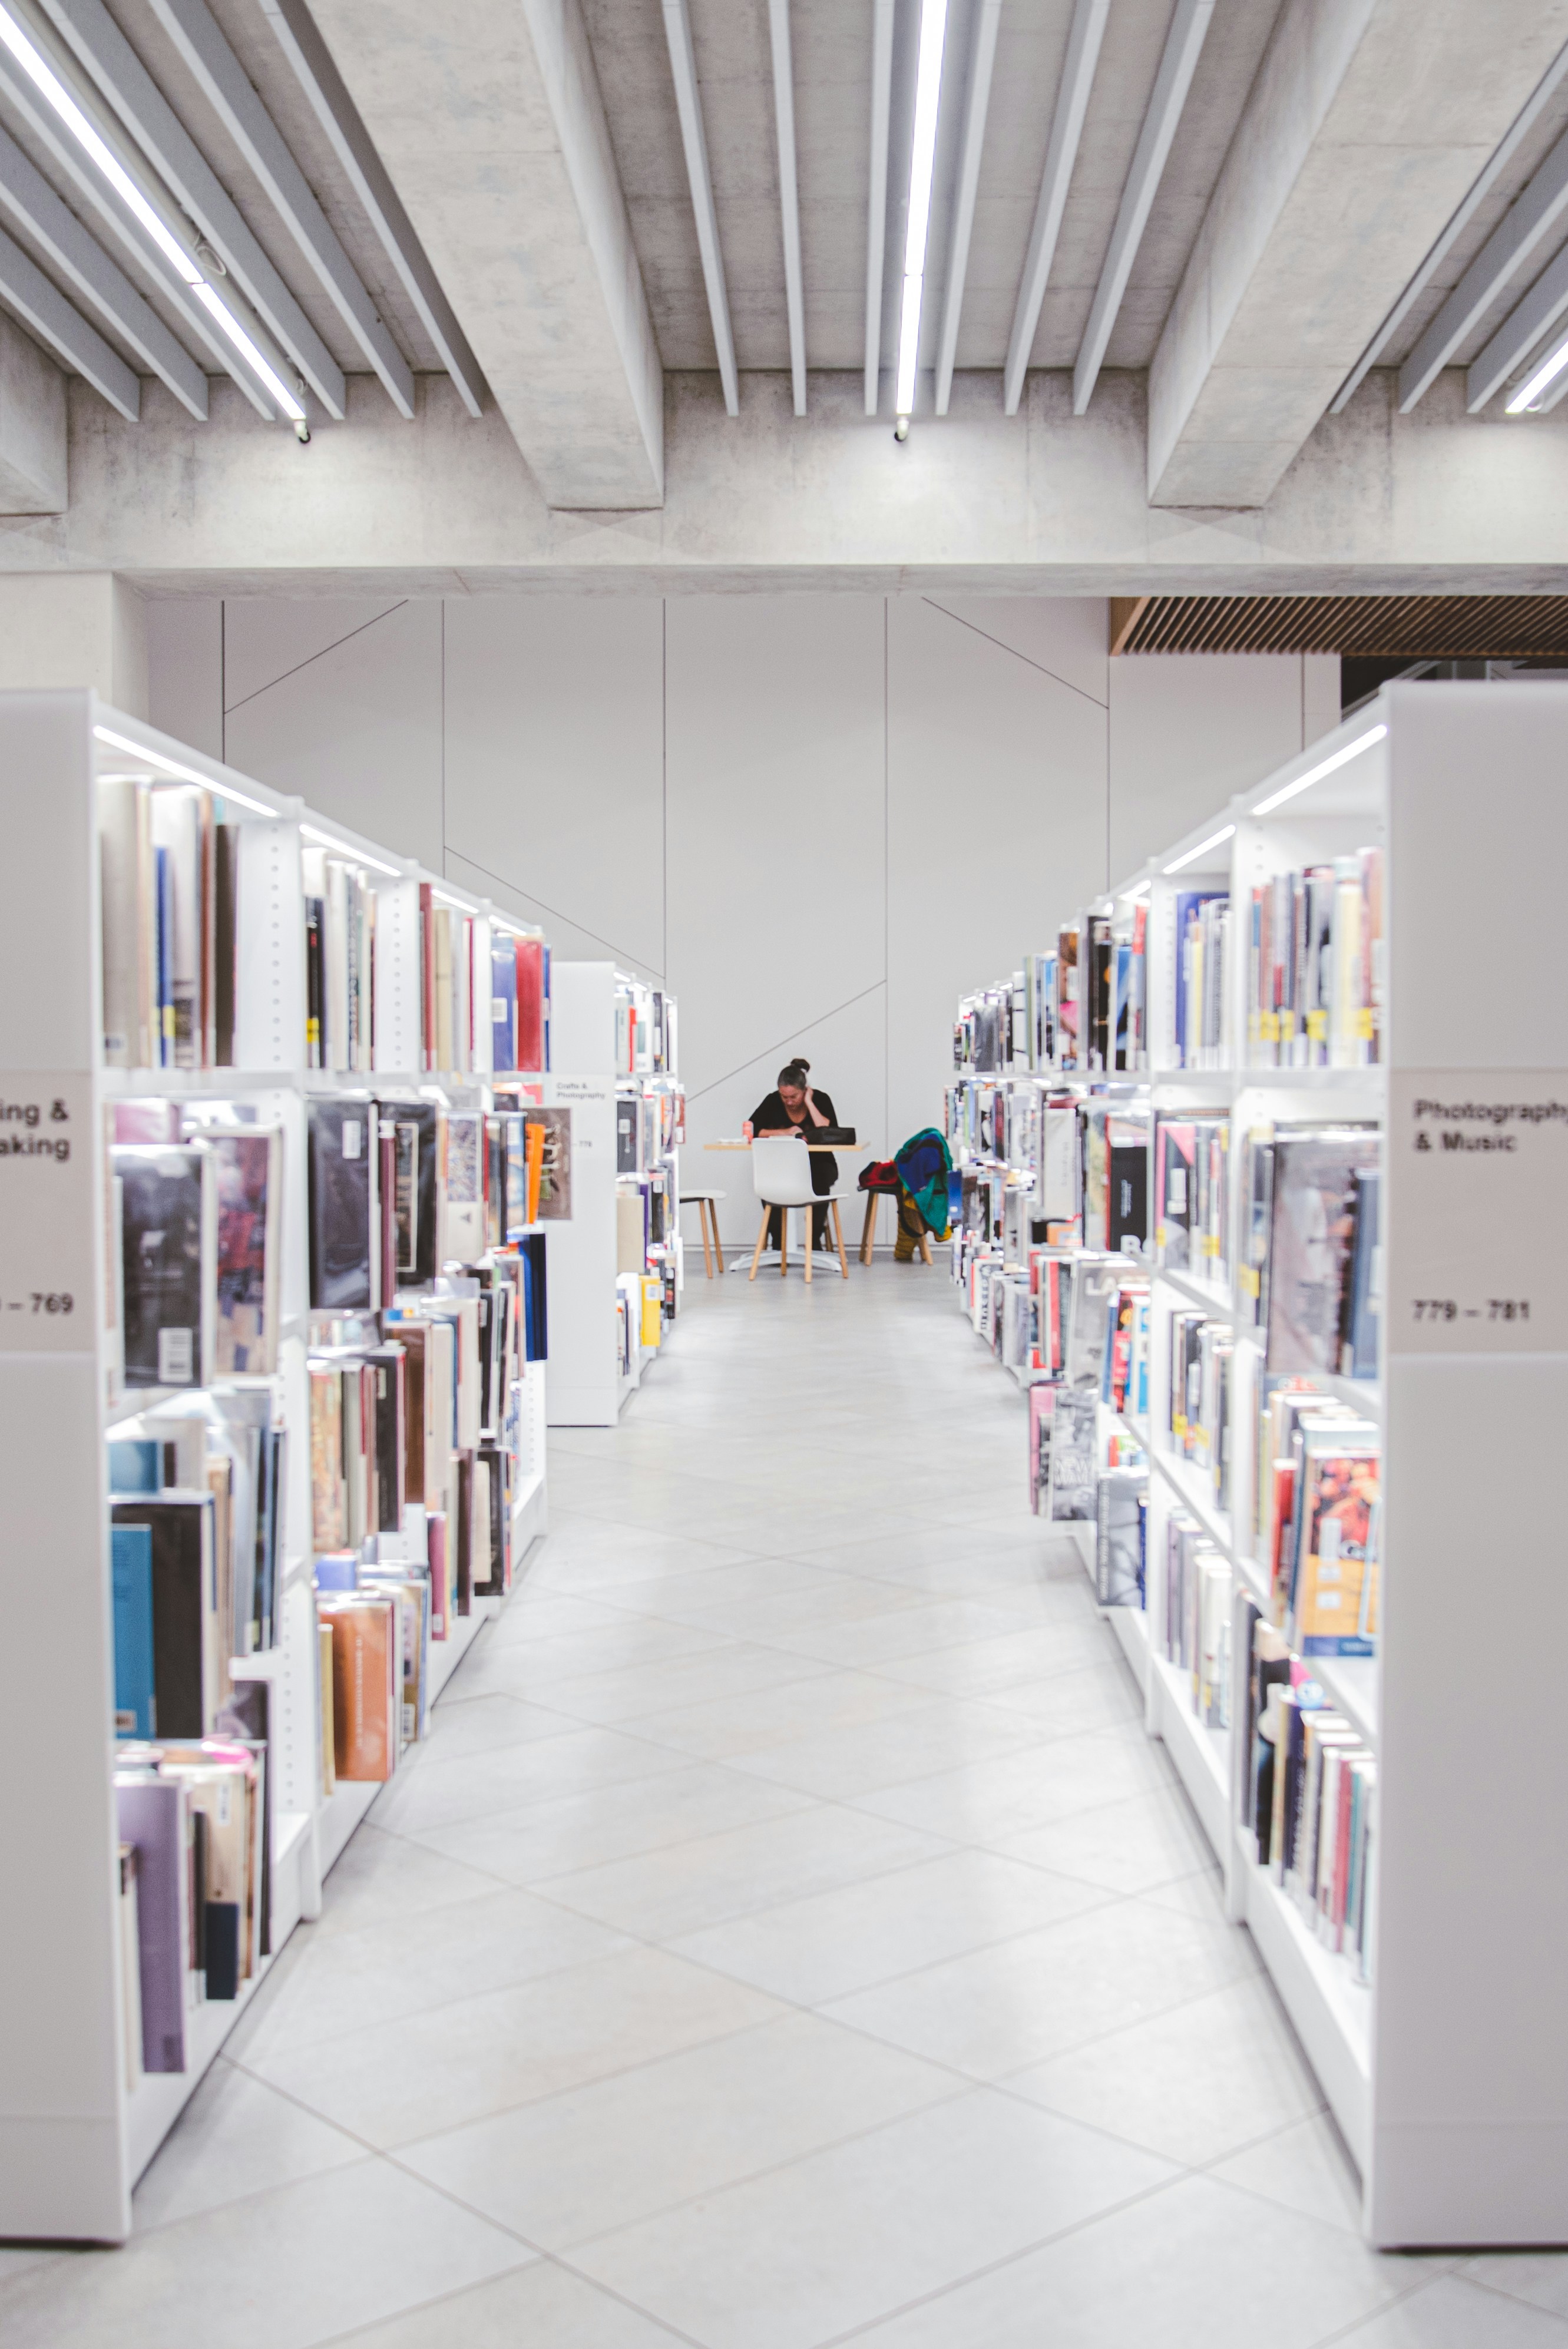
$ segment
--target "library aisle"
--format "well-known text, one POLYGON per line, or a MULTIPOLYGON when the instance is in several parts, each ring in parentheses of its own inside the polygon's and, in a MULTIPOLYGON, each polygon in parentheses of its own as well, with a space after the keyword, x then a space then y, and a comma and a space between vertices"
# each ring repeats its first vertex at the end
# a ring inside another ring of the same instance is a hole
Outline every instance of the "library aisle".
POLYGON ((941 1263, 820 1281, 692 1282, 674 1345, 616 1430, 552 1437, 552 1529, 504 1615, 476 1644, 438 1709, 433 1736, 400 1773, 330 1877, 322 1920, 301 1927, 138 2191, 133 2238, 119 2251, 0 2251, 0 2334, 9 2349, 807 2349, 851 2339, 884 2349, 1299 2349, 1347 2341, 1363 2349, 1568 2349, 1568 2257, 1379 2256, 1362 2242, 1353 2178, 1247 1934, 1223 1921, 1214 1868, 1069 1547, 1028 1514, 1016 1394, 958 1312, 941 1263))

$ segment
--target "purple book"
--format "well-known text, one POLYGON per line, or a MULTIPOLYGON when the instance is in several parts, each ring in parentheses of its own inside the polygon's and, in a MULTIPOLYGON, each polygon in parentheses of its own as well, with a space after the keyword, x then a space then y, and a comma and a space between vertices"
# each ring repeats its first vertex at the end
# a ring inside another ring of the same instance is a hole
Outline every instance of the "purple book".
POLYGON ((138 1905, 143 2068, 146 2073, 181 2073, 186 2068, 185 2031, 188 1931, 186 1914, 187 1827, 185 1789, 175 1780, 116 1783, 119 1840, 135 1845, 138 1854, 138 1905))

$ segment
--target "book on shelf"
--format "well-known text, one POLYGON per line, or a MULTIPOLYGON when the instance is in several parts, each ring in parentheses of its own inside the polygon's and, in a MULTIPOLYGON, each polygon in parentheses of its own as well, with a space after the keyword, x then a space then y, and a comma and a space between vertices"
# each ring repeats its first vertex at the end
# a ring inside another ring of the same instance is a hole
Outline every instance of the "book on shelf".
POLYGON ((217 1202, 213 1159, 198 1144, 114 1144, 109 1154, 109 1173, 119 1185, 123 1279, 123 1378, 128 1388, 202 1387, 211 1380, 216 1302, 217 1202))
POLYGON ((1145 1602, 1147 1495, 1147 1475, 1144 1470, 1119 1467, 1099 1471, 1096 1489, 1096 1588, 1100 1606, 1142 1608, 1145 1602))
MULTIPOLYGON (((1376 1185, 1363 1191, 1361 1177, 1379 1172, 1381 1138, 1374 1126, 1348 1125, 1275 1130, 1267 1274, 1266 1369, 1272 1374, 1338 1375, 1344 1351, 1343 1332, 1347 1289, 1354 1304, 1357 1214, 1363 1204, 1376 1216, 1376 1185)), ((1369 1238, 1363 1275, 1364 1326, 1372 1337, 1364 1301, 1376 1293, 1376 1240, 1369 1238)))
POLYGON ((1176 1065, 1189 1069, 1216 1069, 1225 1065, 1230 1056, 1226 966, 1230 936, 1230 902, 1228 891, 1200 889, 1177 892, 1174 904, 1176 951, 1173 996, 1176 1065))
POLYGON ((1374 1065, 1383 1054, 1384 940, 1383 851, 1369 846, 1345 856, 1274 874, 1251 890, 1247 984, 1248 1054, 1251 1065, 1283 1069, 1374 1065))
POLYGON ((1058 1521, 1095 1521, 1097 1467, 1097 1389, 1064 1384, 1056 1389, 1050 1449, 1051 1517, 1058 1521))

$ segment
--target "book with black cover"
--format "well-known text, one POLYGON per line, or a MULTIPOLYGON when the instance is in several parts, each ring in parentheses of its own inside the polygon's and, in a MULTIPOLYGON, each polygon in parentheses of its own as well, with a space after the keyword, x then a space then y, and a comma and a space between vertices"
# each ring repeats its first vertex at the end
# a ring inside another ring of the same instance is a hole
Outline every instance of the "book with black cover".
POLYGON ((1057 1520, 1096 1520, 1096 1466, 1098 1399, 1096 1390, 1086 1387, 1064 1386, 1057 1392, 1051 1444, 1051 1518, 1057 1520))
POLYGON ((200 1738, 207 1733, 220 1693, 212 1684, 207 1616, 213 1590, 213 1504, 209 1495, 166 1493, 155 1498, 120 1499, 110 1504, 114 1526, 139 1526, 151 1528, 152 1570, 153 1692, 159 1736, 200 1738))
POLYGON ((282 1133, 275 1127, 209 1132, 204 1143, 213 1160, 217 1199, 217 1247, 214 1366, 215 1373, 269 1374, 275 1369, 277 1335, 278 1237, 281 1209, 282 1133))
POLYGON ((618 1096, 617 1102, 617 1175, 635 1174, 639 1168, 639 1102, 637 1097, 618 1096))
POLYGON ((317 1096, 308 1102, 308 1125, 310 1304, 313 1309, 337 1312, 370 1309, 372 1302, 371 1174, 375 1140, 374 1105, 361 1096, 317 1096))
POLYGON ((200 1386, 209 1383, 216 1279, 216 1218, 213 1161, 201 1145, 116 1144, 109 1153, 111 1174, 121 1183, 124 1375, 127 1388, 200 1386))
POLYGON ((1130 1120, 1115 1114, 1108 1120, 1107 1241, 1110 1249, 1142 1257, 1147 1252, 1148 1234, 1147 1196, 1148 1146, 1147 1127, 1141 1130, 1130 1120))

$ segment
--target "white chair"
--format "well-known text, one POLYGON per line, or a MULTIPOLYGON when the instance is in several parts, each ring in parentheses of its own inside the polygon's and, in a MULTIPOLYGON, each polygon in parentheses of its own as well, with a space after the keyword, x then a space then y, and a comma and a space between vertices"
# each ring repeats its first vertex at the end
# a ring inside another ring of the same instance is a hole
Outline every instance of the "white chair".
POLYGON ((787 1273, 788 1214, 791 1209, 802 1209, 805 1218, 805 1278, 809 1284, 813 1276, 813 1208, 820 1205, 829 1207, 844 1279, 849 1279, 838 1207, 839 1191, 818 1195, 812 1188, 812 1156, 806 1146, 793 1135, 756 1137, 751 1146, 752 1174, 756 1195, 763 1204, 762 1221, 749 1276, 754 1281, 765 1242, 772 1211, 778 1209, 781 1218, 781 1278, 787 1273))

